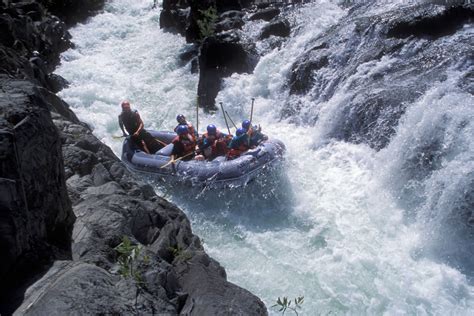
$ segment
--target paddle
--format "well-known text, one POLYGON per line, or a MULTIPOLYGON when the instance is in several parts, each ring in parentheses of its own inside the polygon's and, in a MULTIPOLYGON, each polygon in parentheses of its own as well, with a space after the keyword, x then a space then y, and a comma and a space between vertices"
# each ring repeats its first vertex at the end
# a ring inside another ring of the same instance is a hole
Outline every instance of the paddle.
POLYGON ((225 121, 228 131, 229 135, 231 135, 230 129, 228 124, 226 114, 223 107, 223 103, 221 102, 220 101, 221 110, 223 114, 225 121))
MULTIPOLYGON (((114 139, 118 139, 123 138, 128 136, 126 135, 121 135, 123 136, 116 135, 112 135, 113 140, 114 139)), ((168 144, 164 142, 157 138, 154 139, 163 145, 165 146, 169 145, 168 144)))
POLYGON ((199 135, 199 104, 196 99, 196 133, 198 137, 199 135))
POLYGON ((254 102, 255 98, 252 98, 251 110, 250 119, 250 124, 251 126, 253 116, 254 102))
POLYGON ((231 118, 227 111, 225 111, 225 113, 235 128, 237 129, 237 127, 233 120, 231 118))
POLYGON ((182 159, 191 155, 192 154, 194 154, 194 152, 191 152, 183 156, 176 159, 172 159, 164 165, 159 168, 164 168, 171 164, 176 162, 182 159))
POLYGON ((253 112, 254 108, 254 104, 255 98, 252 98, 251 110, 250 119, 250 125, 248 131, 247 130, 247 135, 249 135, 248 140, 248 145, 250 148, 250 136, 249 132, 251 131, 252 127, 253 112))

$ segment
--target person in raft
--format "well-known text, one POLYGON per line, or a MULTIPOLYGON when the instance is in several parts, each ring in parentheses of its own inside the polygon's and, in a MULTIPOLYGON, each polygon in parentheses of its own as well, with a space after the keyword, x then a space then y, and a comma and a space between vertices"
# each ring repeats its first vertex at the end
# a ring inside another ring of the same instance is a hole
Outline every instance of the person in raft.
POLYGON ((227 146, 232 137, 219 131, 214 124, 209 124, 207 127, 207 132, 202 135, 198 142, 198 156, 194 159, 198 160, 202 160, 206 159, 210 161, 214 159, 219 156, 224 156, 227 154, 228 150, 227 146))
POLYGON ((232 139, 228 146, 229 150, 226 156, 228 161, 236 158, 246 151, 250 148, 249 144, 250 140, 246 130, 244 128, 241 128, 237 129, 236 134, 232 139))
POLYGON ((189 135, 193 137, 195 142, 197 142, 198 138, 198 134, 194 127, 193 126, 189 121, 187 121, 185 116, 181 114, 180 114, 178 115, 177 115, 176 119, 178 123, 174 130, 177 134, 177 129, 178 129, 180 125, 185 125, 188 127, 189 135))
POLYGON ((251 126, 251 122, 248 120, 244 120, 242 123, 242 128, 245 130, 249 137, 249 148, 253 148, 257 146, 262 142, 268 140, 268 136, 262 133, 260 125, 256 126, 258 125, 251 126))
POLYGON ((195 142, 194 138, 190 133, 187 125, 179 125, 176 129, 178 136, 175 137, 172 142, 173 144, 173 149, 171 155, 171 159, 172 161, 180 157, 182 160, 190 160, 194 157, 195 153, 196 142, 195 142))
POLYGON ((149 154, 153 154, 162 148, 164 146, 158 142, 153 136, 144 129, 144 125, 142 120, 137 110, 132 110, 129 101, 126 100, 121 103, 122 112, 118 117, 119 125, 123 133, 124 138, 130 134, 133 144, 141 150, 149 154), (127 132, 126 134, 125 129, 127 132))

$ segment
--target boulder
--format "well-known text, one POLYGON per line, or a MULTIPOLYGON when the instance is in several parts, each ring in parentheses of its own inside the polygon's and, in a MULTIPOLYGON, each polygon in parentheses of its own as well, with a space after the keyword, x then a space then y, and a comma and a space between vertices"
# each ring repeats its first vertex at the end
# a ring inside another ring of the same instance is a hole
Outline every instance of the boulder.
POLYGON ((206 38, 201 45, 199 56, 199 68, 198 101, 199 105, 207 110, 211 110, 215 109, 215 98, 220 88, 222 78, 229 76, 233 73, 251 73, 256 65, 258 58, 254 48, 251 44, 245 44, 240 42, 239 36, 235 33, 228 33, 212 37, 206 38))
POLYGON ((249 19, 250 21, 259 20, 269 21, 276 17, 281 13, 280 9, 276 8, 267 8, 258 11, 250 16, 249 19))
POLYGON ((289 22, 287 19, 278 19, 269 23, 263 27, 260 35, 259 38, 261 40, 265 39, 271 36, 287 37, 290 35, 291 29, 289 22))

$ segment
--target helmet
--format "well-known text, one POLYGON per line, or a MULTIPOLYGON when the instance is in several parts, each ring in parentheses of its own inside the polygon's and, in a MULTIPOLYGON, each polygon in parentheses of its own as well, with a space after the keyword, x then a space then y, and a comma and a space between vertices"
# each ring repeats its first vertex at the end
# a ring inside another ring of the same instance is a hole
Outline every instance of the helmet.
POLYGON ((236 135, 239 136, 240 136, 246 133, 246 130, 243 128, 239 128, 238 130, 237 128, 236 135))
POLYGON ((185 116, 181 114, 178 114, 176 118, 177 122, 183 124, 181 123, 185 123, 185 116))
POLYGON ((217 131, 217 129, 215 125, 214 124, 210 124, 207 126, 207 130, 208 134, 215 135, 217 131))
POLYGON ((177 129, 177 134, 179 135, 183 135, 189 133, 188 127, 185 125, 179 125, 177 129))
POLYGON ((242 128, 246 130, 248 130, 251 124, 249 120, 244 120, 242 123, 242 128))

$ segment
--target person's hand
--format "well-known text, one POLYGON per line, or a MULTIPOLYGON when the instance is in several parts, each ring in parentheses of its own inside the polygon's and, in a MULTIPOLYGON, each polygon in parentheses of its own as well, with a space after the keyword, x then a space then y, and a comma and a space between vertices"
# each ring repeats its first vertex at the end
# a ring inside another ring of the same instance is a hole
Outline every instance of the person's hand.
POLYGON ((261 132, 262 128, 261 130, 261 127, 259 123, 257 130, 259 132, 261 132))
POLYGON ((206 158, 202 155, 197 155, 194 159, 194 160, 199 161, 204 161, 205 159, 206 158))

